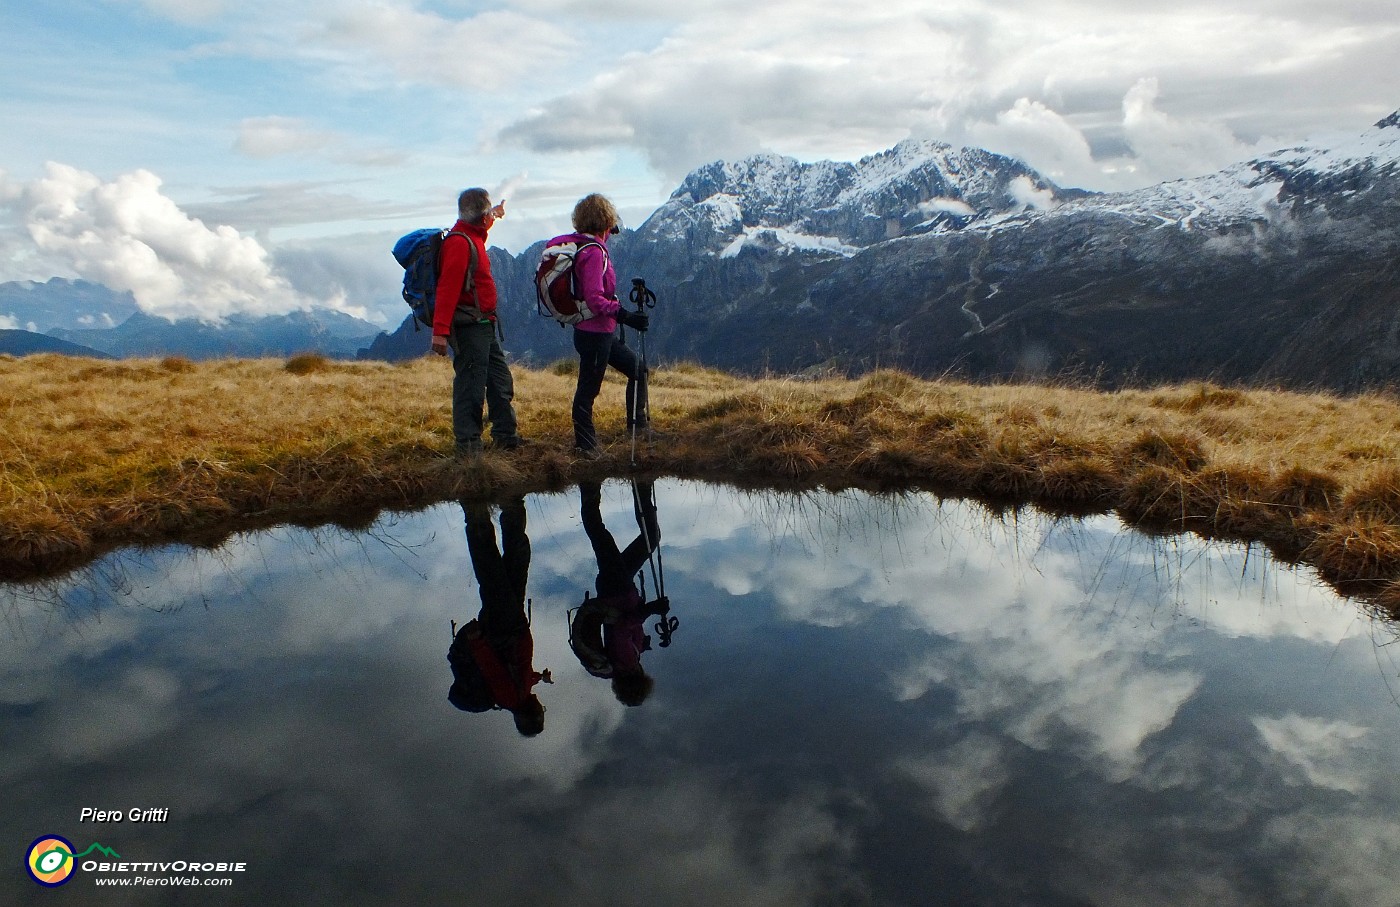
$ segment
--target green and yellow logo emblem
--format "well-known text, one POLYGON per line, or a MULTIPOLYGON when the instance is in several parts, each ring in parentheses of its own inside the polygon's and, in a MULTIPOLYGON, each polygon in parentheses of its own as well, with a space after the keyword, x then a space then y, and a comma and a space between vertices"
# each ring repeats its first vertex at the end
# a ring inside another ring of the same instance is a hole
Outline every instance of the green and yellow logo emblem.
POLYGON ((78 859, 96 850, 112 857, 119 857, 119 855, 96 842, 81 854, 74 854, 75 849, 71 842, 59 835, 45 835, 36 839, 29 847, 26 859, 26 869, 36 883, 46 887, 57 887, 69 881, 76 867, 78 859))

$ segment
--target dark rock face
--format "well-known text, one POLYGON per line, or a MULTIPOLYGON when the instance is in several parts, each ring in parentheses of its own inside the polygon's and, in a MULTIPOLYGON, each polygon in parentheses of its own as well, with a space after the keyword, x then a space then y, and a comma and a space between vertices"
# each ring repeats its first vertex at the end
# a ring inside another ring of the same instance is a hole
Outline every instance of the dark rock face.
POLYGON ((0 329, 0 354, 23 356, 44 353, 54 353, 62 355, 103 359, 115 358, 108 354, 42 334, 22 330, 0 329))
POLYGON ((316 352, 336 358, 354 358, 358 350, 370 342, 378 331, 375 325, 333 309, 317 309, 272 316, 232 315, 219 325, 192 320, 172 321, 142 313, 130 292, 119 293, 92 282, 54 278, 45 283, 13 282, 0 284, 0 318, 88 350, 112 357, 180 355, 200 359, 234 356, 285 356, 301 352, 316 352))
POLYGON ((113 327, 139 311, 131 293, 113 291, 102 285, 86 281, 54 278, 42 284, 26 281, 0 283, 0 319, 12 320, 17 327, 40 333, 57 328, 71 329, 113 327))
POLYGON ((335 358, 353 358, 374 336, 374 325, 329 309, 265 317, 230 315, 223 324, 215 325, 192 320, 172 321, 138 312, 113 329, 55 329, 49 333, 56 337, 95 348, 119 357, 157 356, 175 354, 201 359, 228 357, 280 357, 306 352, 315 352, 335 358))

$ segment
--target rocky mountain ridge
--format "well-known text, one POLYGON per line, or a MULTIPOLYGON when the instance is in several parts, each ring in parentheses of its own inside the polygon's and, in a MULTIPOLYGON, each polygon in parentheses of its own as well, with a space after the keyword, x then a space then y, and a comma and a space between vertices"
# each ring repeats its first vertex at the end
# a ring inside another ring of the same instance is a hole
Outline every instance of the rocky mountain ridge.
MULTIPOLYGON (((629 276, 642 276, 661 299, 647 342, 653 359, 690 359, 739 371, 863 370, 883 365, 981 379, 1075 375, 1109 385, 1199 378, 1350 391, 1400 382, 1400 117, 1400 111, 1350 139, 1282 150, 1208 175, 1115 194, 1065 190, 1009 158, 931 143, 907 143, 854 164, 804 164, 769 154, 700 168, 639 228, 614 239, 613 254, 624 287, 629 276)), ((538 249, 495 265, 515 321, 525 323, 508 347, 536 361, 570 356, 567 334, 533 321, 529 277, 538 249)))

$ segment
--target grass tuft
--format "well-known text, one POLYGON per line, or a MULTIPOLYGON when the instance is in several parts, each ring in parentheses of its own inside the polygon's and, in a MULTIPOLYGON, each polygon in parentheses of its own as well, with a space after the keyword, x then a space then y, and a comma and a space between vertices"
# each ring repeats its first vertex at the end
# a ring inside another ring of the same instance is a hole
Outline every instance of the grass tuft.
POLYGON ((288 358, 284 366, 285 371, 294 375, 305 375, 329 371, 333 367, 331 362, 324 354, 308 352, 296 354, 288 358))
POLYGON ((1180 432, 1163 432, 1153 428, 1139 434, 1121 448, 1121 454, 1126 463, 1144 463, 1188 471, 1196 471, 1203 467, 1207 461, 1202 441, 1196 435, 1180 432))

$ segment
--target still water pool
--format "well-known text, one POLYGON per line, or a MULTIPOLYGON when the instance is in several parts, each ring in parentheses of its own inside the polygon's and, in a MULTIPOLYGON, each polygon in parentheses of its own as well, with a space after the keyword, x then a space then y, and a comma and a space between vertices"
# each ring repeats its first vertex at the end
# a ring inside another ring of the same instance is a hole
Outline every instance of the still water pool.
POLYGON ((910 904, 1384 905, 1400 903, 1400 712, 1393 628, 1259 551, 1184 537, 1149 539, 1106 517, 1067 521, 1027 512, 1001 517, 964 502, 851 493, 792 496, 659 481, 651 523, 648 489, 622 481, 480 511, 452 504, 382 519, 367 531, 284 529, 239 537, 216 551, 176 548, 119 553, 59 582, 0 589, 0 841, 0 900, 11 903, 910 904), (524 661, 554 682, 535 684, 544 730, 525 737, 507 710, 464 711, 470 693, 512 694, 508 665, 524 661), (478 630, 507 671, 504 687, 447 660, 452 637, 484 609, 478 630), (74 871, 51 893, 24 871, 31 849, 55 850, 74 871), (671 613, 637 623, 628 602, 656 600, 664 589, 671 613), (605 602, 574 613, 579 653, 570 648, 569 614, 587 595, 605 602), (523 575, 529 625, 520 632, 515 592, 523 575), (651 639, 640 655, 626 647, 629 631, 651 639))

